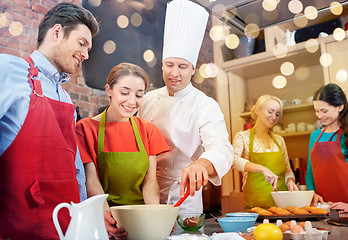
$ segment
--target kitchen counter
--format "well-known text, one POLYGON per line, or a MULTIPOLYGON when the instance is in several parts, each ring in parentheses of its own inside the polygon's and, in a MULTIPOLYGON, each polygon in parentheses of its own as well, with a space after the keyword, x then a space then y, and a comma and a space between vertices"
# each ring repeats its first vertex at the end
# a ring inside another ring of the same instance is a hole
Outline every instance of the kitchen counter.
MULTIPOLYGON (((328 223, 327 224, 327 220, 322 220, 324 221, 312 221, 312 223, 313 227, 325 229, 330 231, 329 235, 328 236, 328 240, 340 240, 347 239, 348 237, 348 227, 338 226, 332 225, 328 223)), ((204 226, 200 229, 198 231, 194 232, 183 231, 177 224, 175 227, 175 231, 174 229, 173 235, 179 235, 184 233, 197 234, 201 235, 203 233, 209 236, 211 236, 214 232, 218 233, 223 231, 218 223, 212 218, 208 219, 206 219, 204 226)), ((255 224, 259 224, 258 222, 255 224)))

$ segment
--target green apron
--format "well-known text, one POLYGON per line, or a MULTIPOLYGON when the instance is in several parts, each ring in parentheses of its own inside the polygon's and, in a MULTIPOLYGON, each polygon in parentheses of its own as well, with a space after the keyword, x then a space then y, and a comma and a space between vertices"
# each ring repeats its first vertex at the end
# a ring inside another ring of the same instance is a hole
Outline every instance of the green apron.
POLYGON ((149 159, 135 122, 132 116, 130 119, 139 151, 137 152, 104 152, 104 143, 106 110, 102 113, 99 125, 98 140, 98 168, 99 168, 101 184, 105 193, 109 194, 108 199, 107 199, 110 206, 121 205, 127 205, 144 204, 142 192, 142 184, 149 165, 149 159))
MULTIPOLYGON (((245 206, 246 210, 250 210, 251 208, 256 207, 268 208, 276 205, 271 195, 272 185, 266 182, 263 173, 257 173, 249 172, 244 190, 245 200, 245 206)), ((284 177, 286 170, 286 166, 281 149, 278 143, 275 139, 271 133, 271 135, 273 140, 276 144, 279 150, 280 151, 275 152, 253 153, 254 135, 254 128, 250 129, 249 152, 249 161, 253 163, 262 165, 266 167, 278 176, 277 186, 277 190, 282 191, 288 191, 287 187, 285 183, 284 177)))

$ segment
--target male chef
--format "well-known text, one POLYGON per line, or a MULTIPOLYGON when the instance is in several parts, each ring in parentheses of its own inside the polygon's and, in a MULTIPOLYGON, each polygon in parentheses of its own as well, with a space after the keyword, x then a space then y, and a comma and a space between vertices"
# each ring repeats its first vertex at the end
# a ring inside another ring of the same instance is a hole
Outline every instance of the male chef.
POLYGON ((161 203, 174 204, 184 195, 185 189, 189 188, 190 196, 183 203, 180 208, 180 212, 190 213, 203 211, 202 194, 202 187, 210 181, 216 185, 221 185, 221 179, 228 171, 232 165, 233 157, 232 147, 228 139, 228 135, 223 115, 216 101, 191 85, 191 78, 195 71, 196 64, 203 39, 209 14, 203 7, 188 0, 174 0, 168 3, 166 13, 164 33, 163 60, 162 64, 163 78, 166 86, 150 92, 145 95, 143 105, 139 112, 139 117, 152 122, 158 127, 165 138, 171 150, 169 154, 163 154, 158 161, 157 175, 161 192, 161 203))
MULTIPOLYGON (((38 34, 38 47, 28 58, 24 59, 9 54, 0 54, 0 186, 0 239, 20 240, 25 239, 59 239, 58 235, 52 220, 52 213, 55 206, 62 202, 79 202, 86 199, 85 178, 83 167, 77 148, 75 133, 74 107, 69 96, 62 88, 60 84, 70 80, 68 75, 76 72, 78 66, 83 60, 88 59, 88 52, 92 46, 92 37, 98 33, 99 29, 98 23, 92 14, 87 10, 77 5, 70 3, 60 3, 48 11, 40 23, 38 34)), ((60 223, 64 232, 71 218, 66 211, 65 214, 60 214, 60 223)))

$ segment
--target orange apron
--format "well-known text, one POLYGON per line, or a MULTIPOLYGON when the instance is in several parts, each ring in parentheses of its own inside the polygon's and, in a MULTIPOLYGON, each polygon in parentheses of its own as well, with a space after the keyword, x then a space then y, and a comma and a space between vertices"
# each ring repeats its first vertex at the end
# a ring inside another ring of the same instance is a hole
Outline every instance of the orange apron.
MULTIPOLYGON (((264 208, 268 208, 275 205, 274 201, 271 195, 272 185, 265 181, 265 176, 261 173, 257 173, 249 172, 244 190, 245 202, 245 209, 248 210, 256 206, 264 208)), ((271 137, 278 147, 279 151, 275 152, 269 152, 257 153, 253 152, 254 136, 254 128, 250 129, 249 150, 249 161, 253 163, 262 165, 266 167, 278 176, 277 190, 284 191, 288 191, 287 187, 285 183, 284 177, 286 170, 286 166, 281 149, 278 143, 275 139, 271 133, 271 137)))
POLYGON ((315 143, 311 151, 311 161, 316 192, 326 201, 338 202, 339 201, 344 202, 348 202, 348 165, 343 155, 341 150, 340 141, 343 131, 341 128, 333 134, 330 138, 328 142, 318 142, 323 133, 325 129, 322 130, 322 132, 315 143), (336 141, 332 141, 333 136, 337 134, 337 138, 336 141))
MULTIPOLYGON (((52 213, 55 206, 62 202, 80 202, 79 192, 75 166, 76 146, 74 112, 74 105, 58 101, 48 98, 43 95, 40 81, 32 78, 38 76, 38 69, 34 67, 31 57, 25 60, 30 64, 29 78, 32 89, 28 113, 21 129, 12 143, 0 158, 0 204, 0 239, 9 239, 13 240, 34 239, 40 240, 59 239, 52 218, 52 213)), ((63 231, 67 229, 70 218, 67 211, 63 211, 58 217, 63 231)))

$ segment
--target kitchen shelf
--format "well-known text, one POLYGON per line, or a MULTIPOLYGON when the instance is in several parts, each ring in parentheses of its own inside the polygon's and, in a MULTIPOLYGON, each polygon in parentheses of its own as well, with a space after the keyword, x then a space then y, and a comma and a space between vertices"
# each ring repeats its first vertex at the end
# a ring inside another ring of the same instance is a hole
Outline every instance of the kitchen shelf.
MULTIPOLYGON (((291 46, 287 46, 288 52, 286 56, 282 58, 279 58, 274 55, 273 51, 267 51, 260 53, 255 54, 241 58, 237 59, 230 60, 222 63, 221 67, 225 70, 235 74, 245 79, 254 78, 270 75, 280 72, 279 68, 281 64, 287 61, 291 62, 297 66, 305 65, 306 66, 312 66, 320 64, 319 59, 322 53, 321 54, 320 47, 315 53, 309 53, 306 49, 306 42, 301 42, 291 46)), ((320 43, 328 43, 336 41, 332 35, 322 38, 315 39, 320 43)))
MULTIPOLYGON (((310 103, 306 103, 293 105, 287 106, 283 108, 283 114, 292 112, 299 111, 309 110, 313 109, 313 104, 312 102, 310 103)), ((240 114, 240 117, 247 119, 251 117, 251 112, 245 112, 240 114)))

